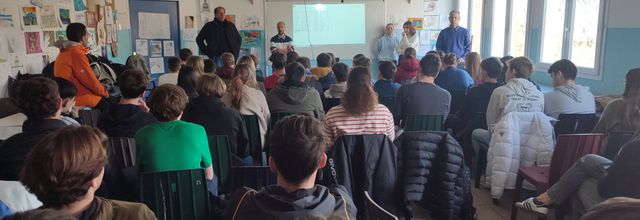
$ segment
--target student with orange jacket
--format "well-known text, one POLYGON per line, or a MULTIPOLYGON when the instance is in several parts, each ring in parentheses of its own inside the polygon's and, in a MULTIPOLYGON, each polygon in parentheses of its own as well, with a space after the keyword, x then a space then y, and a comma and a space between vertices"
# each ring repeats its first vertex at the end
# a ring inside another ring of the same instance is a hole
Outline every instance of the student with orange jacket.
POLYGON ((68 41, 61 40, 56 42, 56 46, 60 48, 60 52, 55 62, 54 69, 54 75, 65 79, 72 82, 77 89, 76 106, 85 106, 106 111, 109 105, 108 100, 108 93, 106 89, 98 80, 90 67, 88 58, 86 56, 89 50, 86 46, 89 42, 90 36, 87 32, 86 26, 80 23, 70 23, 66 29, 66 33, 68 41))

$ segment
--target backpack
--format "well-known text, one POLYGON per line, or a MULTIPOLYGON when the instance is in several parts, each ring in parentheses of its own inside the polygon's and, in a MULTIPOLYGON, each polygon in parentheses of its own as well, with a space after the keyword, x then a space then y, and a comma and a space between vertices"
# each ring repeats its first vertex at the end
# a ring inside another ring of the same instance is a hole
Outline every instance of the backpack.
POLYGON ((97 57, 90 54, 86 54, 90 64, 90 67, 98 80, 108 91, 110 97, 116 97, 121 95, 120 91, 116 84, 116 79, 115 72, 106 62, 102 61, 97 57))

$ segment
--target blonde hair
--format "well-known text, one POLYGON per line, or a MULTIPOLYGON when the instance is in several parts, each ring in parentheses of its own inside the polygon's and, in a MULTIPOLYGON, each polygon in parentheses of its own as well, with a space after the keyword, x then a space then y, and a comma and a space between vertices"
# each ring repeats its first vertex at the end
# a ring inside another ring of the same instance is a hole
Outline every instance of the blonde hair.
POLYGON ((243 99, 245 95, 243 91, 243 84, 245 86, 253 74, 255 79, 255 73, 251 73, 250 66, 245 64, 241 64, 235 67, 235 76, 232 81, 229 89, 231 100, 231 105, 233 109, 240 110, 241 108, 242 99, 243 99))
POLYGON ((206 74, 199 77, 197 81, 196 87, 196 91, 197 91, 199 95, 206 96, 214 96, 220 98, 225 94, 227 87, 225 83, 221 78, 214 74, 206 74))
POLYGON ((198 74, 199 75, 204 75, 204 60, 202 57, 198 56, 192 56, 187 59, 186 66, 190 66, 193 67, 198 74))
POLYGON ((260 90, 256 77, 256 66, 255 62, 251 56, 246 55, 242 57, 238 60, 237 65, 246 64, 249 68, 250 73, 251 73, 247 82, 246 83, 247 86, 260 90))
POLYGON ((509 70, 513 70, 512 69, 516 71, 516 78, 520 78, 529 79, 533 72, 533 64, 531 60, 529 58, 525 57, 517 57, 508 61, 509 70))
POLYGON ((222 54, 220 58, 222 61, 224 66, 230 66, 234 65, 235 61, 234 55, 228 52, 226 52, 222 54))
POLYGON ((479 73, 481 72, 481 68, 480 64, 482 60, 480 56, 477 52, 471 52, 466 55, 465 60, 465 68, 472 78, 476 84, 481 81, 482 77, 483 76, 479 73))

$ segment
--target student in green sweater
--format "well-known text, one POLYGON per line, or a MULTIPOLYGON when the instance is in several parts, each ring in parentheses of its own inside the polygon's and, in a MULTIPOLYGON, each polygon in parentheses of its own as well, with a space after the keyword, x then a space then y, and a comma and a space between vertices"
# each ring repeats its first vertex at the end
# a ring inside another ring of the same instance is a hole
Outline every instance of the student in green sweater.
POLYGON ((206 178, 209 182, 209 190, 212 194, 217 195, 217 180, 215 177, 212 165, 212 160, 205 129, 202 126, 180 120, 188 102, 188 98, 185 92, 179 86, 168 84, 164 84, 155 89, 149 97, 149 105, 151 113, 160 121, 142 128, 136 133, 136 158, 141 172, 153 172, 205 168, 205 172, 206 178))

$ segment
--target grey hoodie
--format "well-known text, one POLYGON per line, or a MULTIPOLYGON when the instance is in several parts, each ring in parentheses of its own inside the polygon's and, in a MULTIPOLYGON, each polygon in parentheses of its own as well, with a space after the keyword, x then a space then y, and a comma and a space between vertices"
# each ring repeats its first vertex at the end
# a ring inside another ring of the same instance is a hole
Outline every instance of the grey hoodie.
POLYGON ((336 186, 329 188, 321 185, 317 185, 311 189, 302 189, 289 193, 279 186, 273 185, 264 188, 258 192, 249 188, 239 188, 231 197, 231 209, 227 212, 228 216, 226 219, 240 220, 247 219, 261 219, 265 220, 278 219, 288 220, 299 219, 309 219, 313 217, 321 217, 326 218, 330 216, 337 217, 341 219, 355 219, 357 210, 351 197, 343 186, 336 186))
POLYGON ((552 92, 545 94, 545 103, 544 110, 545 114, 557 119, 560 114, 590 114, 595 113, 595 99, 593 95, 589 90, 589 88, 571 83, 557 87, 552 92))
POLYGON ((544 108, 544 96, 536 87, 533 83, 526 79, 520 78, 514 78, 507 82, 508 83, 495 89, 492 94, 487 108, 486 117, 488 127, 490 128, 500 120, 505 115, 510 112, 543 112, 544 108))
POLYGON ((274 113, 279 112, 304 113, 314 114, 318 118, 323 118, 325 113, 323 109, 323 105, 320 96, 317 91, 313 88, 306 86, 303 87, 287 86, 281 84, 275 88, 268 92, 266 99, 270 110, 274 113))

